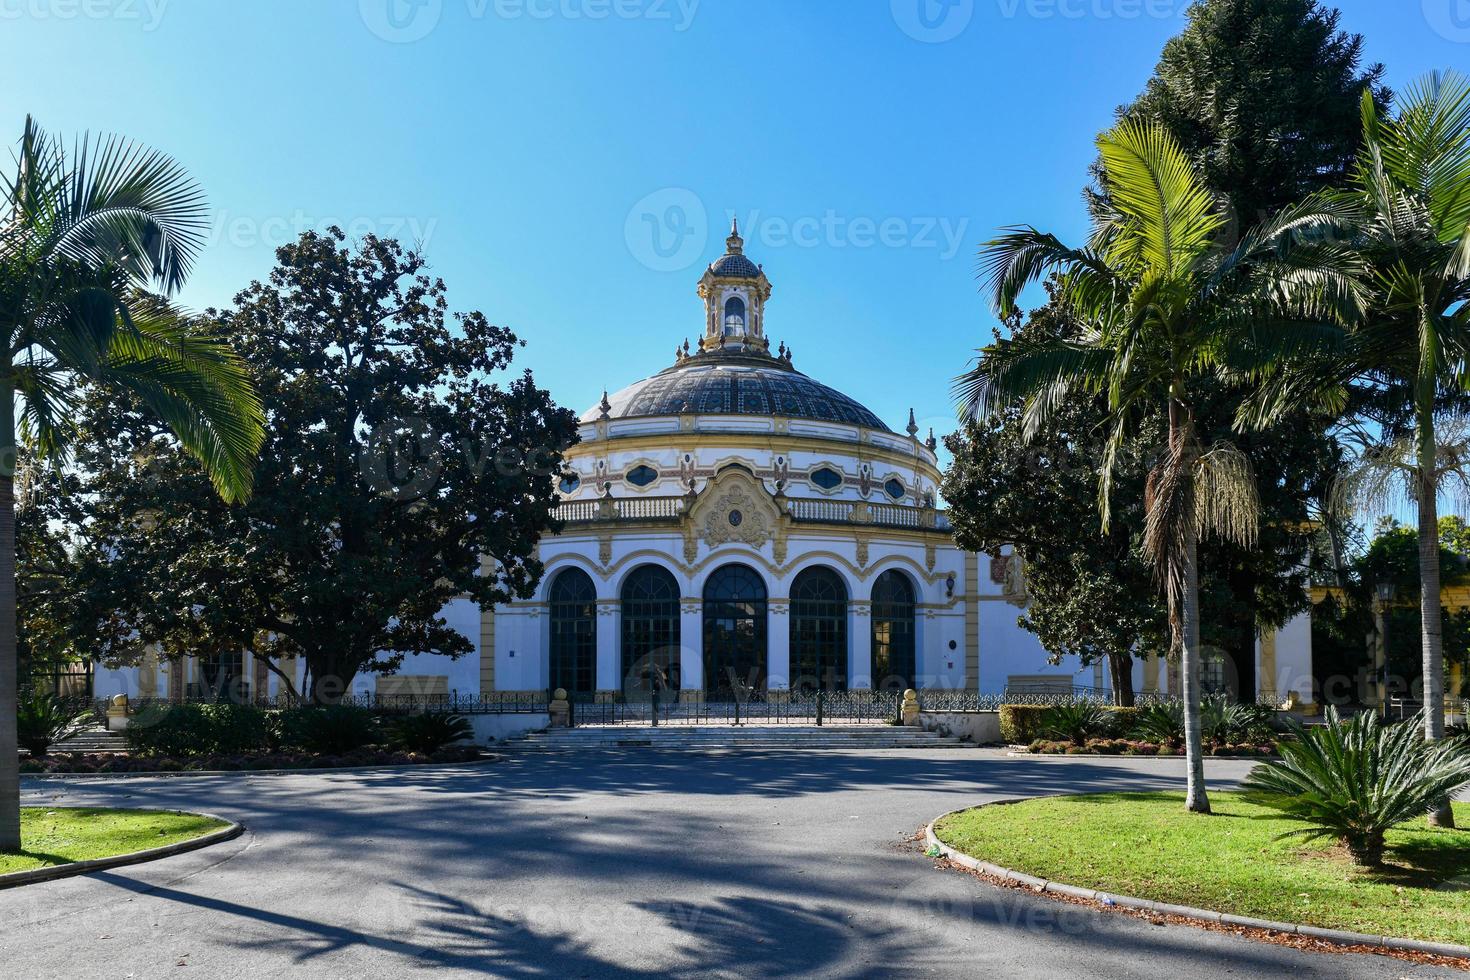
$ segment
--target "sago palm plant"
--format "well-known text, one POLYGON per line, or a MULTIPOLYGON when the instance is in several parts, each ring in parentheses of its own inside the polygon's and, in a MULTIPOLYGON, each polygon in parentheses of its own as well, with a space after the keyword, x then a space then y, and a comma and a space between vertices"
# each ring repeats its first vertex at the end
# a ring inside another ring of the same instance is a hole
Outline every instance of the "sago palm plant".
POLYGON ((1426 813, 1470 783, 1470 752, 1455 741, 1425 741, 1421 719, 1385 726, 1373 712, 1361 712, 1349 722, 1342 722, 1334 708, 1328 707, 1325 726, 1306 727, 1293 720, 1294 739, 1283 740, 1278 747, 1280 761, 1259 765, 1243 783, 1249 799, 1308 824, 1299 834, 1308 839, 1340 840, 1357 864, 1374 868, 1382 864, 1387 830, 1426 813))
POLYGON ((14 493, 17 436, 24 437, 36 454, 55 456, 65 449, 80 385, 89 382, 133 391, 173 429, 184 446, 199 458, 226 499, 240 499, 249 494, 253 462, 263 435, 263 413, 243 365, 227 346, 159 303, 139 301, 139 290, 152 285, 170 294, 181 285, 205 236, 205 206, 200 189, 180 166, 165 156, 120 139, 82 140, 70 151, 27 119, 15 156, 13 171, 3 177, 0 222, 0 467, 0 851, 20 847, 16 711, 17 665, 14 493))
POLYGON ((1145 547, 1156 568, 1169 607, 1174 651, 1182 660, 1189 810, 1208 813, 1200 724, 1201 664, 1197 548, 1202 533, 1212 532, 1248 547, 1256 538, 1259 504, 1249 460, 1231 444, 1201 445, 1194 413, 1203 382, 1214 376, 1244 378, 1303 343, 1300 335, 1356 315, 1362 303, 1351 252, 1333 242, 1291 236, 1326 219, 1290 210, 1248 234, 1233 249, 1224 244, 1224 208, 1161 125, 1126 122, 1099 138, 1105 197, 1113 210, 1097 214, 1089 244, 1075 249, 1031 227, 1012 228, 982 249, 982 270, 999 314, 1013 314, 1020 291, 1047 274, 1056 275, 1059 307, 1075 328, 1067 335, 1003 340, 984 349, 975 368, 956 382, 964 415, 989 414, 1021 402, 1027 433, 1036 433, 1053 409, 1068 398, 1105 396, 1109 410, 1099 494, 1102 519, 1107 526, 1113 466, 1127 440, 1138 438, 1140 418, 1151 412, 1167 419, 1167 432, 1147 481, 1145 547))

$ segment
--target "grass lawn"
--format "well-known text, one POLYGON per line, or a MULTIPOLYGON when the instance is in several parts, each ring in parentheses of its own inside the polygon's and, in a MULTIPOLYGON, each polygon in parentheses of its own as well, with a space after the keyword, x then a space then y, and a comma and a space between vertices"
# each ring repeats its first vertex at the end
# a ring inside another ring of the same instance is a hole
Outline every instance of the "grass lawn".
MULTIPOLYGON (((1301 825, 1229 793, 1211 793, 1214 816, 1185 813, 1182 793, 1088 795, 986 807, 946 818, 935 827, 938 838, 963 853, 1010 869, 1069 884, 1124 895, 1267 919, 1379 935, 1470 945, 1470 830, 1431 830, 1422 819, 1389 833, 1385 871, 1371 874, 1354 868, 1343 850, 1330 842, 1306 844, 1299 838, 1278 839, 1301 825)), ((1459 826, 1470 827, 1470 804, 1455 804, 1459 826)))
POLYGON ((106 857, 159 847, 191 839, 228 826, 226 822, 202 816, 143 810, 26 807, 21 810, 23 850, 19 853, 0 852, 0 874, 106 857))

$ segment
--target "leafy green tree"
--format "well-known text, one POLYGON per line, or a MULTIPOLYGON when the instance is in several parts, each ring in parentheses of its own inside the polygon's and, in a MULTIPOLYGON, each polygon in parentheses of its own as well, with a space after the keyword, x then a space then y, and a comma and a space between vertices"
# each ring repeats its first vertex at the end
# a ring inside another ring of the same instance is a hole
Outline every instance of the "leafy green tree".
MULTIPOLYGON (((1253 414, 1257 419, 1279 414, 1325 392, 1327 403, 1352 406, 1367 425, 1362 464, 1347 491, 1359 503, 1379 502, 1396 489, 1417 505, 1426 737, 1444 738, 1443 633, 1438 502, 1441 494, 1470 489, 1470 472, 1463 449, 1470 375, 1470 125, 1470 82, 1456 73, 1434 73, 1405 93, 1394 117, 1385 116, 1371 97, 1362 99, 1364 145, 1352 187, 1316 197, 1312 204, 1332 225, 1315 228, 1351 245, 1367 265, 1361 281, 1372 296, 1367 316, 1345 335, 1325 330, 1310 352, 1319 355, 1313 363, 1285 362, 1253 414)), ((1453 826, 1453 811, 1446 799, 1431 818, 1437 826, 1453 826)))
POLYGON ((228 348, 159 305, 142 307, 131 302, 131 287, 153 282, 172 293, 185 279, 206 227, 203 195, 184 170, 169 158, 117 138, 80 143, 73 155, 27 118, 12 172, 4 179, 4 221, 0 225, 0 423, 0 850, 20 848, 17 730, 17 601, 15 502, 17 407, 20 413, 20 433, 40 456, 56 457, 69 441, 79 381, 90 380, 105 390, 131 392, 167 423, 221 496, 237 502, 250 492, 252 466, 261 436, 261 410, 243 366, 228 348))
POLYGON ((1189 7, 1187 28, 1167 43, 1154 73, 1138 98, 1118 111, 1121 120, 1156 121, 1166 128, 1198 168, 1206 184, 1227 199, 1232 221, 1221 230, 1235 240, 1247 229, 1320 190, 1339 185, 1349 175, 1361 140, 1359 107, 1366 92, 1383 108, 1391 95, 1381 84, 1383 65, 1363 66, 1363 37, 1340 30, 1340 12, 1315 0, 1200 0, 1189 7))
MULTIPOLYGON (((1108 664, 1115 700, 1124 707, 1134 704, 1132 666, 1135 656, 1159 655, 1165 648, 1166 615, 1135 528, 1141 527, 1145 461, 1131 458, 1119 466, 1118 512, 1108 530, 1103 529, 1097 502, 1097 427, 1107 418, 1106 400, 1079 398, 1062 404, 1028 440, 1019 400, 992 415, 975 419, 946 440, 954 459, 942 486, 958 543, 967 550, 996 554, 1009 545, 1025 566, 1028 603, 1019 625, 1036 635, 1054 663, 1075 655, 1084 667, 1100 662, 1108 664)), ((1033 313, 1027 324, 1013 327, 1013 335, 1056 335, 1068 329, 1055 319, 1056 306, 1049 303, 1033 313)))
POLYGON ((535 549, 540 535, 552 528, 562 450, 575 440, 575 419, 525 374, 504 379, 520 341, 478 312, 449 315, 444 282, 427 274, 423 255, 371 235, 352 246, 336 228, 281 248, 268 282, 254 282, 215 321, 256 375, 269 413, 253 499, 244 507, 225 508, 208 491, 203 474, 141 405, 89 399, 76 467, 85 499, 83 579, 109 659, 130 660, 148 643, 168 654, 233 653, 250 649, 291 685, 281 658, 303 657, 308 668, 304 696, 317 703, 337 701, 360 672, 391 672, 415 652, 462 656, 475 646, 439 615, 446 602, 463 595, 484 606, 530 596, 541 572, 535 549))
MULTIPOLYGON (((1229 219, 1217 233, 1231 245, 1249 228, 1318 191, 1339 184, 1351 172, 1361 140, 1360 106, 1365 94, 1384 108, 1392 96, 1382 84, 1383 66, 1363 64, 1363 36, 1340 30, 1340 12, 1315 0, 1200 0, 1189 9, 1189 25, 1167 44, 1141 96, 1119 110, 1120 119, 1163 124, 1200 171, 1206 184, 1228 202, 1229 219)), ((1254 695, 1256 636, 1276 630, 1309 606, 1305 526, 1319 521, 1339 544, 1346 533, 1344 519, 1325 505, 1342 456, 1333 433, 1337 412, 1302 412, 1250 433, 1235 433, 1235 409, 1244 394, 1239 380, 1204 380, 1195 412, 1204 441, 1230 440, 1251 458, 1261 498, 1262 521, 1256 546, 1245 549, 1225 540, 1204 541, 1199 548, 1203 642, 1231 657, 1243 697, 1254 695)), ((1097 190, 1093 206, 1106 212, 1105 193, 1097 190)), ((1261 678, 1261 688, 1271 689, 1275 679, 1261 678)))
POLYGON ((968 415, 989 415, 1023 398, 1023 432, 1033 436, 1058 407, 1075 397, 1107 397, 1109 416, 1099 495, 1104 527, 1108 527, 1116 466, 1145 407, 1165 407, 1168 432, 1146 481, 1144 547, 1164 588, 1174 648, 1181 650, 1189 769, 1187 807, 1207 813, 1200 725, 1199 537, 1209 530, 1249 547, 1258 535, 1259 500, 1248 459, 1231 444, 1201 445, 1195 412, 1201 378, 1256 372, 1292 348, 1304 323, 1343 317, 1360 303, 1350 261, 1335 245, 1283 247, 1304 218, 1291 210, 1269 221, 1232 250, 1220 246, 1221 206, 1162 125, 1123 123, 1099 139, 1109 213, 1097 220, 1088 245, 1074 249, 1031 227, 1012 228, 982 251, 985 280, 1001 316, 1010 315, 1021 290, 1048 271, 1060 274, 1059 300, 1080 329, 1073 339, 1015 337, 990 345, 958 386, 968 415))

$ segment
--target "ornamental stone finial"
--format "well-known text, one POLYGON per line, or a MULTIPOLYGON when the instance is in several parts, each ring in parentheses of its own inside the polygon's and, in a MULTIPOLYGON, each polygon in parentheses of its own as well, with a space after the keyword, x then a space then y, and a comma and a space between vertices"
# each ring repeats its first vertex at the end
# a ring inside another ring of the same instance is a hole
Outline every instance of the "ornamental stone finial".
POLYGON ((925 442, 926 448, 932 452, 937 451, 937 439, 935 438, 933 429, 931 426, 929 429, 928 437, 925 442))
POLYGON ((604 390, 599 406, 599 418, 605 420, 610 418, 611 405, 608 396, 608 392, 604 390))
POLYGON ((906 430, 911 438, 916 438, 919 428, 917 424, 914 409, 910 408, 908 424, 906 430))

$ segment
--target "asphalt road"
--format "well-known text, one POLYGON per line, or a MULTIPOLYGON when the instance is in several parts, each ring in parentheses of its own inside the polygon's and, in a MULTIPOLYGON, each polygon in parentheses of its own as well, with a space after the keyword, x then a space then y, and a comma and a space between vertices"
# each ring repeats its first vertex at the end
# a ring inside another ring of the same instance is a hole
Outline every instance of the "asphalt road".
MULTIPOLYGON (((523 755, 489 768, 397 773, 75 781, 30 779, 22 790, 26 805, 113 805, 204 810, 243 821, 249 832, 236 841, 150 864, 0 892, 0 976, 7 978, 203 978, 472 976, 563 977, 979 976, 1056 978, 1415 977, 1462 976, 1381 957, 1313 954, 1186 927, 1160 926, 993 887, 958 872, 938 870, 903 839, 940 812, 987 800, 1069 791, 1178 787, 1182 762, 1008 758, 985 750, 690 755, 641 751, 613 754, 523 755)), ((1209 776, 1223 786, 1243 776, 1248 764, 1211 760, 1209 776)))

